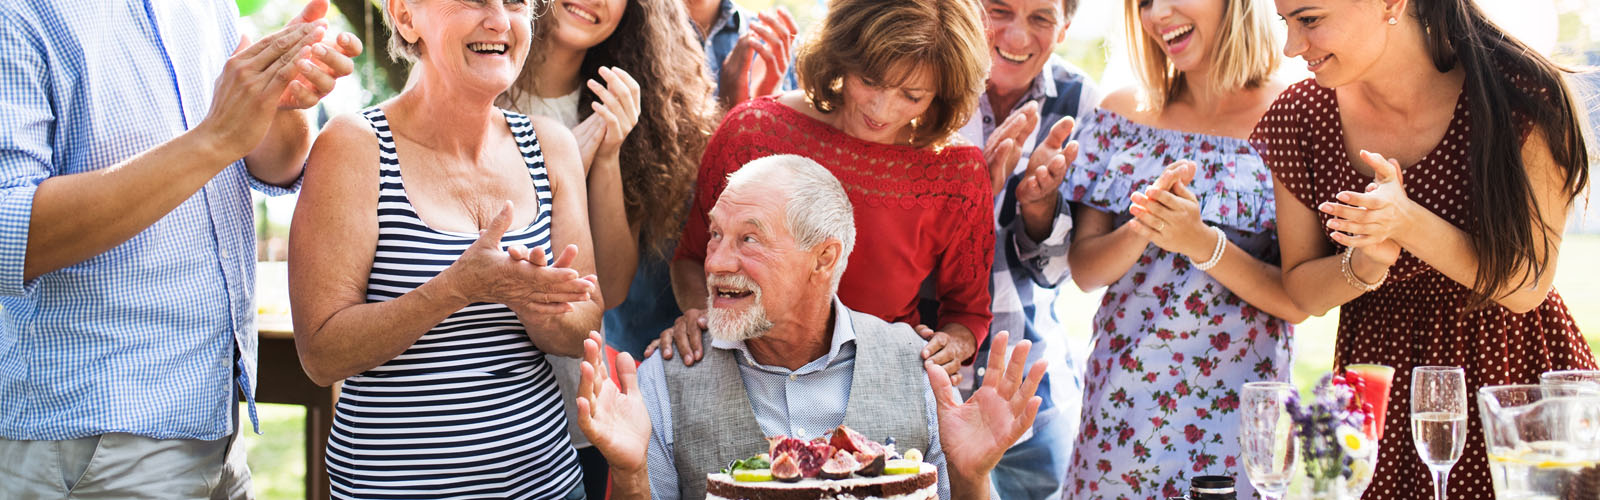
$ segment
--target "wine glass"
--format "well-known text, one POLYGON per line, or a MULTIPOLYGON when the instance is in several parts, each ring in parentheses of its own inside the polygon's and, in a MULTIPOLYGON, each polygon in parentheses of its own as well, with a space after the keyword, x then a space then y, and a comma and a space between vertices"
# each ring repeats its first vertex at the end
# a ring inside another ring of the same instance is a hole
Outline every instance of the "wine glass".
POLYGON ((1445 500, 1449 471, 1462 455, 1466 437, 1466 392, 1463 369, 1458 367, 1420 366, 1413 369, 1411 392, 1411 419, 1414 443, 1421 459, 1433 473, 1436 500, 1445 500))
POLYGON ((1296 388, 1288 383, 1274 382, 1251 382, 1244 385, 1241 396, 1241 425, 1240 429, 1241 455, 1249 481, 1265 500, 1277 500, 1283 497, 1299 462, 1299 455, 1292 434, 1292 420, 1287 411, 1288 402, 1298 394, 1296 388))

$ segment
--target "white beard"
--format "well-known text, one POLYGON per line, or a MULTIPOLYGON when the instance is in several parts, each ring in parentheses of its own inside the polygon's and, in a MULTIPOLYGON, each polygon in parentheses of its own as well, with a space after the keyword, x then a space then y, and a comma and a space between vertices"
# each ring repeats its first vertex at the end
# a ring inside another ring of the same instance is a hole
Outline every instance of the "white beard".
MULTIPOLYGON (((707 311, 708 329, 713 339, 729 342, 738 342, 760 337, 769 331, 774 325, 766 316, 761 300, 761 290, 754 282, 741 275, 713 275, 708 278, 708 290, 714 290, 718 285, 749 290, 754 303, 748 310, 740 312, 712 306, 707 311)), ((716 295, 714 291, 709 291, 708 304, 715 304, 716 295)))

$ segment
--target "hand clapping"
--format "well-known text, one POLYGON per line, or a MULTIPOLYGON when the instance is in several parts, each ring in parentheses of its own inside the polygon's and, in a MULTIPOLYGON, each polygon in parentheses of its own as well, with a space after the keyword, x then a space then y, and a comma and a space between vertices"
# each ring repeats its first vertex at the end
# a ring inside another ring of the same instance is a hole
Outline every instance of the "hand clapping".
POLYGON ((1183 254, 1193 262, 1203 262, 1210 259, 1216 244, 1216 235, 1201 219, 1197 197, 1186 186, 1196 174, 1197 165, 1187 160, 1180 160, 1170 165, 1154 183, 1142 192, 1135 192, 1130 195, 1130 212, 1135 218, 1129 222, 1131 229, 1157 246, 1167 251, 1183 254))
POLYGON ((759 23, 751 23, 749 31, 742 35, 725 59, 718 76, 718 97, 721 105, 727 109, 752 98, 777 93, 792 60, 794 45, 799 30, 787 9, 779 7, 758 14, 759 23))
POLYGON ((1344 191, 1335 196, 1342 203, 1324 202, 1317 209, 1334 217, 1327 224, 1330 238, 1342 245, 1361 250, 1362 254, 1382 264, 1391 265, 1398 259, 1400 248, 1393 236, 1407 233, 1410 221, 1410 209, 1416 206, 1407 195, 1398 161, 1362 150, 1359 157, 1374 171, 1375 177, 1364 193, 1344 191))
POLYGON ((986 163, 989 169, 993 195, 1002 191, 1009 177, 1020 159, 1021 149, 1024 145, 1028 136, 1037 125, 1039 118, 1039 105, 1037 101, 1030 101, 1009 115, 990 135, 983 148, 986 163))
MULTIPOLYGON (((300 110, 312 107, 325 97, 334 89, 337 79, 351 74, 354 69, 353 59, 362 53, 363 46, 359 38, 349 33, 339 33, 331 43, 323 41, 319 35, 315 42, 299 50, 295 67, 298 72, 294 80, 289 83, 279 98, 278 106, 280 110, 300 110)), ((326 24, 323 20, 328 10, 328 0, 313 0, 293 19, 286 25, 285 30, 304 24, 318 23, 325 28, 326 24)))
POLYGON ((636 126, 641 112, 640 87, 636 80, 624 70, 614 67, 601 67, 598 72, 604 84, 591 79, 585 84, 599 99, 590 105, 594 113, 572 129, 580 147, 580 155, 586 174, 592 165, 595 158, 616 158, 620 151, 621 144, 636 126))
POLYGON ((594 275, 583 276, 569 267, 577 254, 576 245, 568 245, 553 262, 546 264, 547 258, 542 249, 529 250, 517 244, 502 251, 500 240, 509 227, 514 216, 513 203, 508 200, 486 228, 480 231, 478 239, 444 272, 451 273, 458 293, 470 303, 488 302, 506 304, 521 315, 526 313, 554 315, 573 311, 572 303, 586 301, 598 290, 594 275))

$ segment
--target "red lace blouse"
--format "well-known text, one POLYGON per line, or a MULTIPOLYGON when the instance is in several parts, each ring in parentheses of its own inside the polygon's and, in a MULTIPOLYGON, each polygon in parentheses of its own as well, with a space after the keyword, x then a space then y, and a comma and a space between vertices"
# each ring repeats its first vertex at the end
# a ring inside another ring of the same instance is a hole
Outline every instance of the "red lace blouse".
POLYGON ((731 110, 710 141, 702 159, 695 199, 675 258, 704 262, 708 240, 707 214, 726 185, 727 176, 749 161, 772 155, 795 154, 811 158, 830 170, 843 185, 854 208, 857 237, 837 294, 846 306, 892 322, 921 323, 917 295, 925 279, 931 276, 939 303, 937 326, 956 322, 972 330, 980 344, 987 335, 991 319, 988 275, 993 264, 994 226, 985 162, 980 150, 973 146, 950 146, 937 150, 881 144, 855 138, 767 96, 749 101, 731 110))

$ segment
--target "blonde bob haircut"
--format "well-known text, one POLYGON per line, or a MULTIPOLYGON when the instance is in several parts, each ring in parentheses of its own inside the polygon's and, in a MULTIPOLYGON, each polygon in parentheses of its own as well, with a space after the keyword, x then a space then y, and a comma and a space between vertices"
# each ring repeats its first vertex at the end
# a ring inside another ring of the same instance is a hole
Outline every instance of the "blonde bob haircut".
POLYGON ((831 113, 843 104, 843 79, 850 75, 892 86, 901 84, 919 71, 929 71, 936 83, 929 110, 914 122, 913 146, 924 147, 944 143, 964 124, 975 110, 986 80, 990 63, 982 19, 975 0, 833 0, 824 20, 799 50, 795 67, 800 86, 813 106, 822 113, 831 113))
MULTIPOLYGON (((1272 10, 1265 0, 1219 0, 1225 5, 1218 32, 1211 49, 1213 64, 1210 81, 1201 83, 1222 90, 1253 89, 1264 83, 1278 68, 1280 63, 1278 38, 1271 25, 1272 10)), ((1193 84, 1173 68, 1164 51, 1160 49, 1161 40, 1151 37, 1142 29, 1139 0, 1125 0, 1126 37, 1130 62, 1142 86, 1142 107, 1158 111, 1193 84)))

